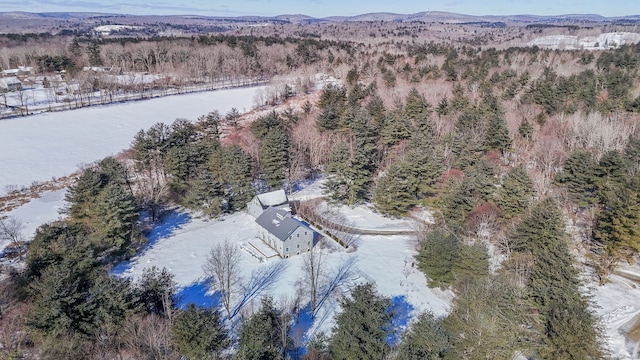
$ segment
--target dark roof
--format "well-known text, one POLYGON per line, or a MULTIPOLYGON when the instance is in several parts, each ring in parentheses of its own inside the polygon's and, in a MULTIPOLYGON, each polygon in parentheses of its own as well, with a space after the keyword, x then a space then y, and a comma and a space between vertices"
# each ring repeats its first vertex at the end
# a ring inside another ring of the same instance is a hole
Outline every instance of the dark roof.
POLYGON ((258 224, 282 241, 286 240, 288 236, 292 233, 299 227, 306 227, 303 223, 291 217, 291 214, 288 208, 276 207, 269 207, 255 220, 258 224))

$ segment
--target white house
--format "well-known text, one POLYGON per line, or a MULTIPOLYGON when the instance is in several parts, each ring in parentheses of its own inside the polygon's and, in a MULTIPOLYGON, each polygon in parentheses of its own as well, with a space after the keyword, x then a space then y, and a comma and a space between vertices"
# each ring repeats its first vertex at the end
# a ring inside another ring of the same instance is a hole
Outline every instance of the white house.
POLYGON ((283 189, 257 195, 247 204, 247 209, 248 213, 256 218, 258 218, 263 211, 269 207, 273 206, 288 205, 288 199, 283 189))
POLYGON ((313 230, 307 225, 301 221, 293 217, 287 196, 283 190, 279 190, 271 192, 257 195, 247 204, 247 209, 250 214, 256 218, 256 223, 260 224, 259 238, 265 243, 278 252, 282 258, 287 258, 292 255, 296 255, 310 250, 318 240, 319 234, 313 230))
POLYGON ((293 217, 288 207, 269 207, 255 220, 261 227, 259 234, 260 239, 278 252, 281 257, 283 258, 309 251, 314 246, 318 239, 318 234, 309 227, 299 220, 293 217))
POLYGON ((16 77, 3 77, 5 78, 0 78, 0 90, 5 91, 17 91, 22 89, 22 84, 18 78, 16 77))

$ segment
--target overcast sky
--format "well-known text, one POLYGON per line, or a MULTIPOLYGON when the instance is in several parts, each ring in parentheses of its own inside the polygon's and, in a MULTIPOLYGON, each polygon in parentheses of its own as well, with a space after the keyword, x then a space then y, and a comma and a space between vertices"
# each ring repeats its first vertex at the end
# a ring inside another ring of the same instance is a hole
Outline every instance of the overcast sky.
POLYGON ((217 16, 230 16, 253 15, 268 16, 284 14, 303 14, 315 17, 323 17, 335 15, 347 16, 375 12, 391 12, 405 14, 427 11, 446 11, 472 15, 506 15, 523 14, 544 15, 581 14, 598 14, 606 16, 640 15, 640 0, 634 0, 479 0, 369 0, 365 1, 353 0, 0 0, 0 11, 57 12, 96 12, 130 14, 155 14, 159 15, 180 14, 191 14, 217 16))

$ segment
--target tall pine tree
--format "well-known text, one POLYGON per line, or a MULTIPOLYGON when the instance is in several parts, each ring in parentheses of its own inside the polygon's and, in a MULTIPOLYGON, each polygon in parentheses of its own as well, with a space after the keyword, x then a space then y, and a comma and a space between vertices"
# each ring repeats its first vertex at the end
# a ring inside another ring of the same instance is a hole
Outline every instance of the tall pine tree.
POLYGON ((526 285, 530 298, 540 315, 539 329, 541 344, 537 349, 542 358, 565 359, 599 359, 604 357, 601 343, 602 339, 595 316, 591 311, 589 301, 581 292, 578 272, 567 246, 564 220, 561 211, 554 200, 548 198, 533 206, 529 215, 522 220, 510 238, 512 251, 532 256, 534 260, 530 278, 526 285))

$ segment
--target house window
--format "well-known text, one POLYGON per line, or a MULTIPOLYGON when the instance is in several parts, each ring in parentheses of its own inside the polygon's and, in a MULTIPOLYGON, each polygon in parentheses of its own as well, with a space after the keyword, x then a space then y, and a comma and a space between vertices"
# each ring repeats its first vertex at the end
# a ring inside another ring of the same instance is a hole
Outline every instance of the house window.
POLYGON ((289 248, 286 248, 285 251, 288 252, 289 250, 289 248))
POLYGON ((310 240, 308 240, 308 245, 310 245, 310 240))
POLYGON ((305 231, 304 234, 307 235, 307 231, 305 231))
POLYGON ((300 244, 297 244, 297 248, 300 248, 300 244))
POLYGON ((300 236, 299 232, 297 235, 298 239, 300 236))

